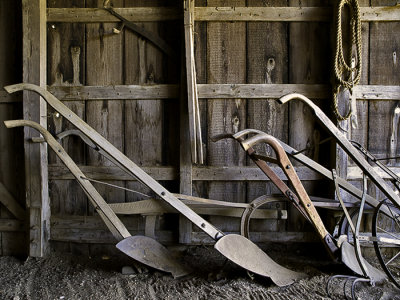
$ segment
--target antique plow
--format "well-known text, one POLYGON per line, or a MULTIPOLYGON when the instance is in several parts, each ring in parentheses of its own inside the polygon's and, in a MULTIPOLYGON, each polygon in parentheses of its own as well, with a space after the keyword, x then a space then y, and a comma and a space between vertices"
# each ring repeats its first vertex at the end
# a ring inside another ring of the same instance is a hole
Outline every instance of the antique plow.
POLYGON ((339 144, 348 155, 374 183, 390 200, 394 204, 400 209, 400 198, 385 182, 363 156, 351 143, 343 134, 322 111, 322 110, 309 99, 303 95, 295 93, 289 94, 282 97, 277 101, 282 104, 283 104, 297 98, 309 106, 319 120, 332 135, 339 144))
MULTIPOLYGON (((366 188, 366 176, 370 179, 387 198, 380 202, 376 201, 371 201, 371 196, 361 200, 366 202, 375 208, 373 219, 372 236, 354 236, 356 246, 357 244, 357 239, 361 239, 365 242, 372 242, 382 267, 388 276, 392 279, 396 286, 400 287, 400 283, 394 277, 390 269, 391 265, 400 255, 400 251, 389 259, 383 259, 381 247, 389 246, 399 250, 400 244, 400 198, 388 184, 384 181, 373 167, 368 163, 367 158, 371 159, 374 162, 385 172, 391 177, 394 182, 395 187, 398 188, 399 177, 391 172, 390 170, 381 164, 367 151, 358 144, 349 141, 323 112, 319 107, 315 105, 312 101, 303 95, 295 93, 286 95, 280 98, 277 102, 285 103, 294 99, 299 99, 309 106, 315 115, 342 148, 364 173, 364 188, 366 188), (385 225, 390 227, 391 230, 386 230, 385 225)), ((361 208, 359 214, 363 213, 361 208)))
MULTIPOLYGON (((225 234, 206 221, 166 189, 134 163, 108 141, 81 119, 73 112, 49 92, 39 86, 31 84, 15 84, 17 85, 6 86, 5 90, 9 93, 25 90, 34 91, 44 98, 45 101, 75 126, 103 152, 113 158, 113 162, 128 174, 149 188, 161 199, 187 218, 216 241, 214 247, 225 257, 242 267, 254 273, 271 278, 273 282, 280 286, 288 285, 301 278, 305 277, 305 274, 299 273, 285 268, 276 263, 256 245, 248 239, 240 235, 234 234, 225 234)), ((138 251, 130 255, 133 248, 142 246, 139 244, 132 244, 129 239, 124 239, 116 246, 122 251, 130 256, 134 257, 138 251)), ((164 256, 164 252, 157 253, 153 251, 154 256, 152 261, 156 261, 161 258, 157 256, 164 256)))
MULTIPOLYGON (((232 138, 238 141, 242 147, 254 162, 285 196, 315 228, 320 238, 331 257, 335 259, 340 258, 344 264, 354 272, 361 275, 370 277, 373 282, 379 282, 385 278, 385 274, 371 265, 365 260, 361 256, 359 257, 351 244, 346 241, 340 240, 338 241, 334 240, 327 230, 301 182, 283 147, 277 139, 261 131, 251 129, 247 129, 234 134, 224 134, 214 137, 213 140, 217 141, 223 138, 232 138), (268 165, 267 162, 271 162, 277 164, 282 170, 293 187, 294 193, 290 189, 268 165), (269 145, 274 151, 276 158, 257 154, 253 147, 262 143, 269 145), (247 135, 254 135, 249 137, 245 139, 247 135)), ((242 222, 242 230, 245 235, 248 235, 249 218, 252 216, 249 214, 248 219, 244 225, 242 222)), ((262 201, 254 204, 254 209, 262 205, 262 201)))
POLYGON ((144 264, 149 266, 172 274, 175 279, 189 274, 189 270, 183 267, 179 262, 174 259, 166 248, 155 240, 145 236, 132 236, 118 217, 98 192, 63 148, 49 132, 39 124, 35 122, 27 120, 15 120, 11 121, 4 121, 7 128, 26 126, 33 128, 40 132, 46 142, 71 172, 87 196, 97 212, 115 238, 119 241, 117 248, 127 255, 144 264))

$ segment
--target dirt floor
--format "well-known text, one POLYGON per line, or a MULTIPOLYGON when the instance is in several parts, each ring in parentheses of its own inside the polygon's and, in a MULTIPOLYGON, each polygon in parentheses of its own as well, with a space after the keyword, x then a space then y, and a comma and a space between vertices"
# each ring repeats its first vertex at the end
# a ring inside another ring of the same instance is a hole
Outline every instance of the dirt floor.
MULTIPOLYGON (((0 257, 0 299, 11 299, 15 300, 30 299, 344 299, 342 283, 333 282, 330 289, 330 297, 325 290, 327 281, 333 274, 344 274, 349 272, 340 264, 331 262, 325 257, 321 257, 311 252, 292 251, 290 255, 283 255, 281 249, 269 249, 268 254, 282 264, 295 270, 304 272, 310 275, 308 279, 298 281, 288 287, 277 287, 269 279, 251 275, 239 267, 229 263, 218 253, 214 249, 209 247, 200 246, 187 248, 180 252, 185 263, 194 270, 193 274, 186 278, 175 280, 170 275, 146 268, 142 266, 135 266, 131 259, 111 256, 86 257, 63 253, 53 253, 45 259, 20 259, 13 257, 0 257), (122 274, 122 267, 130 274, 122 274)), ((400 292, 390 281, 374 286, 363 283, 357 284, 356 293, 358 299, 400 299, 400 292)))

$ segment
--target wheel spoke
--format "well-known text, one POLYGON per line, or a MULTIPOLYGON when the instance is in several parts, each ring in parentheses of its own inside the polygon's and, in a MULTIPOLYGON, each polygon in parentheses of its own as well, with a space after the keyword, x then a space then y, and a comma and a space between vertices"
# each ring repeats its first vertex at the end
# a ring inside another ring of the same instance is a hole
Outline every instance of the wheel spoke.
POLYGON ((390 232, 389 232, 382 228, 377 226, 377 230, 378 229, 387 234, 398 240, 399 238, 400 237, 393 234, 390 232))
POLYGON ((397 219, 399 215, 397 214, 396 216, 394 215, 392 210, 390 206, 388 205, 386 205, 386 206, 390 212, 392 216, 392 218, 398 227, 399 228, 400 228, 400 224, 399 224, 397 219))
POLYGON ((400 251, 395 255, 387 262, 384 264, 387 266, 400 255, 400 251))

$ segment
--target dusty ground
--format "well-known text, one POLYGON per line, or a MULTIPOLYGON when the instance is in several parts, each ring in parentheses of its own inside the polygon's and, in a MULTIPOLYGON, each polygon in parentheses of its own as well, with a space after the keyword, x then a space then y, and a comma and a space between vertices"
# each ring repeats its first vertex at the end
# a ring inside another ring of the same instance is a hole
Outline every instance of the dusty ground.
MULTIPOLYGON (((90 258, 68 254, 52 253, 47 259, 19 259, 12 257, 0 257, 0 299, 153 299, 344 299, 342 284, 332 283, 331 298, 327 294, 325 290, 326 282, 332 274, 347 273, 346 269, 339 264, 330 262, 325 257, 319 258, 313 253, 306 254, 294 251, 291 255, 282 255, 281 251, 276 249, 267 253, 280 263, 298 271, 302 271, 308 274, 309 278, 295 283, 290 286, 280 288, 274 285, 269 279, 259 277, 251 278, 246 272, 230 263, 225 264, 225 259, 211 248, 201 247, 192 247, 187 249, 182 253, 184 261, 195 270, 192 276, 179 280, 175 280, 167 274, 145 268, 134 268, 135 272, 129 275, 123 275, 121 271, 123 266, 132 265, 132 261, 128 258, 99 256, 90 258)), ((374 287, 367 284, 360 284, 357 288, 357 298, 362 299, 400 299, 400 292, 389 281, 374 287)))

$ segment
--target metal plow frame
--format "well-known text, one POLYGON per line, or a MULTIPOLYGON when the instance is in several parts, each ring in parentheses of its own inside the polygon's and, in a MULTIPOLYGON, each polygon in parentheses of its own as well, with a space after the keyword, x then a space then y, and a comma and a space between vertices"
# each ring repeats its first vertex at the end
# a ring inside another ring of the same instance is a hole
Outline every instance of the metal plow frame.
MULTIPOLYGON (((361 256, 359 247, 356 249, 346 241, 337 243, 328 232, 296 173, 293 166, 287 156, 284 148, 279 140, 259 130, 247 129, 234 134, 222 134, 212 138, 214 142, 224 138, 231 138, 237 140, 249 156, 264 173, 291 202, 315 228, 320 238, 331 257, 335 259, 340 258, 345 265, 354 272, 362 276, 367 276, 374 282, 379 282, 386 278, 385 274, 371 265, 364 259, 361 256), (295 192, 294 194, 288 187, 274 172, 265 162, 275 163, 280 167, 293 187, 295 192), (270 146, 276 154, 276 158, 257 154, 253 147, 260 143, 264 143, 270 146)), ((350 190, 360 198, 363 204, 367 197, 366 191, 361 191, 345 181, 340 181, 341 185, 345 186, 347 190, 350 190)), ((312 165, 314 170, 319 171, 323 170, 322 166, 308 159, 308 165, 312 165)), ((263 204, 262 201, 254 202, 254 209, 263 204)), ((248 225, 250 216, 249 215, 244 226, 244 232, 249 233, 245 230, 248 225)), ((338 185, 338 180, 331 175, 330 179, 335 180, 338 185)), ((375 203, 378 201, 374 200, 369 202, 375 203)))

